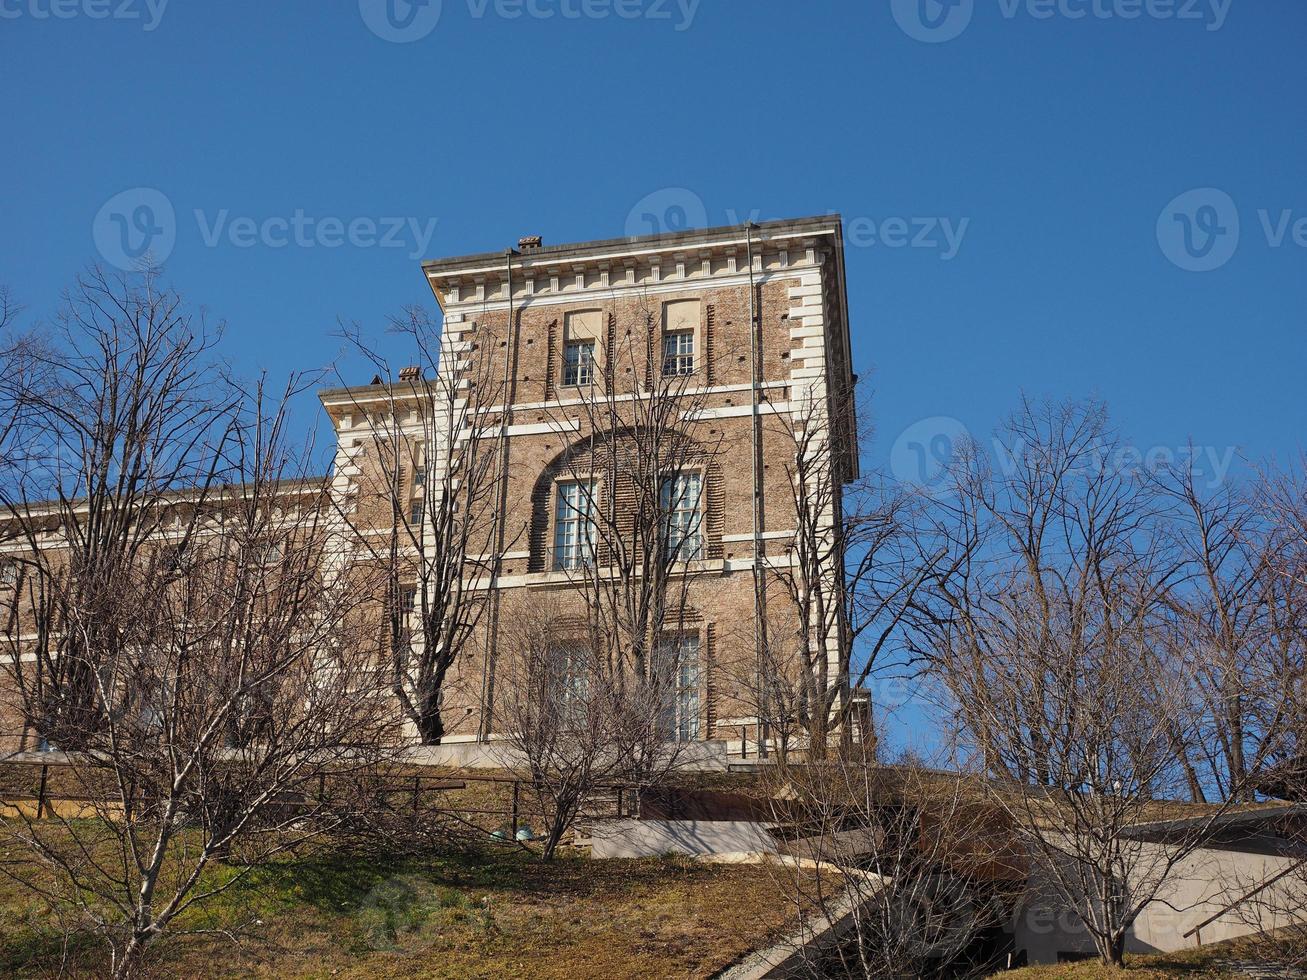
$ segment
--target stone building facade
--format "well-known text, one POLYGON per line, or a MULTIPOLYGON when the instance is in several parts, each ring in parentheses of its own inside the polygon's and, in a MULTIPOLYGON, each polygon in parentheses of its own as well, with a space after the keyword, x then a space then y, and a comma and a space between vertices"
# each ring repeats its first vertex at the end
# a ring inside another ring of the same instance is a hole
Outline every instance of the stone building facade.
MULTIPOLYGON (((555 246, 524 238, 514 250, 428 261, 422 268, 444 316, 435 362, 368 385, 319 392, 337 437, 332 473, 296 485, 295 494, 331 501, 327 518, 314 509, 326 569, 435 544, 432 487, 458 487, 465 477, 450 472, 455 446, 482 445, 487 494, 468 523, 475 524, 459 582, 477 597, 479 614, 443 679, 438 707, 445 742, 485 739, 503 731, 514 631, 548 602, 552 615, 580 624, 600 604, 620 605, 605 589, 618 578, 631 593, 641 592, 652 551, 663 550, 657 610, 637 632, 648 635, 647 668, 675 673, 675 697, 665 718, 668 739, 724 739, 746 748, 765 736, 760 693, 768 673, 784 674, 787 656, 771 639, 804 631, 775 583, 794 563, 796 476, 826 484, 816 524, 832 536, 840 518, 840 488, 857 475, 857 452, 841 220, 831 216, 555 246), (806 471, 795 463, 816 447, 826 461, 806 471), (642 515, 656 511, 658 527, 640 541, 642 515)), ((827 663, 823 684, 846 685, 847 648, 838 629, 799 639, 827 663)), ((378 603, 404 614, 452 585, 415 575, 378 603)), ((10 749, 36 745, 11 697, 0 698, 0 737, 10 749)), ((30 625, 17 595, 3 606, 15 656, 30 625)), ((26 544, 0 539, 0 588, 14 589, 17 564, 2 554, 26 544)), ((621 645, 620 611, 597 623, 621 645)), ((45 547, 60 548, 58 527, 52 524, 45 547)), ((838 560, 822 574, 841 580, 838 560)))
MULTIPOLYGON (((621 491, 604 505, 603 479, 589 471, 595 441, 605 427, 637 429, 655 415, 699 447, 676 464, 660 494, 669 528, 683 552, 668 570, 675 613, 657 626, 656 648, 673 647, 680 684, 668 736, 685 739, 756 740, 760 733, 758 697, 760 633, 793 631, 782 601, 767 604, 768 578, 789 565, 795 525, 795 453, 825 446, 830 459, 818 478, 832 482, 819 521, 831 528, 839 518, 839 487, 856 475, 857 454, 841 221, 837 216, 548 247, 524 238, 514 250, 428 261, 423 269, 444 316, 439 366, 459 411, 491 419, 469 437, 493 441, 499 482, 488 518, 498 525, 466 572, 488 591, 489 606, 449 673, 440 703, 448 742, 484 738, 496 732, 508 635, 532 602, 593 604, 594 581, 618 563, 593 526, 593 512, 623 506, 621 491), (676 402, 672 425, 659 400, 676 402), (816 441, 795 438, 817 429, 816 441)), ((430 414, 391 382, 320 393, 339 438, 333 489, 357 511, 376 472, 378 417, 394 420, 396 433, 430 439, 430 414)), ((830 663, 829 684, 841 684, 846 652, 836 633, 820 639, 830 663)), ((420 458, 412 508, 443 466, 439 452, 420 458)), ((363 533, 385 534, 393 508, 382 506, 362 521, 363 533)), ((628 535, 622 517, 606 533, 628 535)))

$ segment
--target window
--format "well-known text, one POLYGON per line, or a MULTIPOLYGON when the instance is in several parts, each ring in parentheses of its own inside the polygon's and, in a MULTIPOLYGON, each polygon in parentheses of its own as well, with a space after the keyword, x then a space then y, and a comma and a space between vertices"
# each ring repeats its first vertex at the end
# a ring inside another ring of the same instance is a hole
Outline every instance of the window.
POLYGON ((689 375, 694 373, 694 334, 690 331, 679 331, 665 334, 663 340, 663 375, 668 377, 689 375))
POLYGON ((695 349, 700 346, 699 338, 703 323, 703 309, 700 299, 683 299, 666 302, 663 307, 662 337, 663 375, 669 377, 693 375, 695 369, 695 349))
POLYGON ((568 312, 564 320, 563 353, 563 373, 562 382, 564 386, 590 385, 596 381, 598 371, 602 366, 603 353, 607 335, 606 318, 600 309, 568 312))
POLYGON ((410 616, 416 608, 417 602, 417 590, 416 586, 403 586, 400 590, 400 613, 405 617, 410 616))
POLYGON ((411 505, 410 524, 415 526, 422 525, 424 518, 424 502, 421 500, 414 500, 411 505))
POLYGON ((661 504, 666 524, 666 545, 670 559, 677 561, 698 560, 702 556, 701 478, 699 473, 679 473, 664 479, 660 492, 661 504))
POLYGON ((11 588, 17 585, 19 568, 18 562, 12 559, 0 558, 0 588, 11 588))
POLYGON ((426 474, 427 462, 424 444, 419 444, 415 447, 414 454, 414 487, 423 487, 426 483, 426 474))
POLYGON ((595 530, 591 516, 593 489, 591 484, 578 482, 559 483, 556 492, 554 547, 554 569, 559 570, 573 569, 593 558, 595 530))
POLYGON ((590 385, 593 381, 594 375, 594 351, 595 345, 593 341, 568 341, 565 347, 563 384, 570 386, 590 385))
POLYGON ((553 685, 551 697, 563 720, 569 723, 579 723, 583 720, 590 691, 589 655, 585 647, 579 646, 555 646, 549 650, 551 676, 548 682, 553 685))
POLYGON ((699 739, 699 638, 696 633, 661 639, 655 649, 655 682, 660 686, 662 703, 659 714, 659 730, 661 737, 668 741, 686 742, 699 739))

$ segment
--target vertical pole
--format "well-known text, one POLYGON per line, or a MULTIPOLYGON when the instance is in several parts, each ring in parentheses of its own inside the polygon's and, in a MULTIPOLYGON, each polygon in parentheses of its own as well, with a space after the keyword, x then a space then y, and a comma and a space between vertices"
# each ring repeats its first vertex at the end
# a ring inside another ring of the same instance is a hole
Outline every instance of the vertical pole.
POLYGON ((760 393, 762 341, 756 299, 756 288, 754 278, 753 222, 746 224, 747 257, 749 289, 749 320, 751 359, 751 440, 753 479, 752 512, 753 581, 754 599, 754 640, 756 663, 757 740, 759 757, 764 759, 767 755, 764 715, 766 675, 764 660, 764 615, 762 533, 762 482, 760 393))
POLYGON ((421 776, 413 776, 413 792, 412 796, 413 808, 413 812, 415 817, 419 814, 420 787, 420 782, 421 776))
POLYGON ((42 764, 38 795, 36 819, 42 819, 45 803, 47 789, 48 771, 48 764, 42 764))
POLYGON ((499 487, 494 520, 495 553, 493 557, 489 585, 490 591, 482 685, 482 697, 479 739, 484 742, 489 740, 493 722, 493 706, 495 694, 495 663, 500 604, 498 583, 502 568, 509 490, 508 464, 509 460, 508 430, 516 388, 514 375, 515 335, 512 265, 514 250, 509 249, 505 252, 506 262, 507 322, 504 338, 505 350, 501 417, 498 438, 499 487))
POLYGON ((512 799, 511 816, 512 836, 515 841, 519 827, 519 806, 520 784, 517 780, 514 780, 512 786, 512 799))

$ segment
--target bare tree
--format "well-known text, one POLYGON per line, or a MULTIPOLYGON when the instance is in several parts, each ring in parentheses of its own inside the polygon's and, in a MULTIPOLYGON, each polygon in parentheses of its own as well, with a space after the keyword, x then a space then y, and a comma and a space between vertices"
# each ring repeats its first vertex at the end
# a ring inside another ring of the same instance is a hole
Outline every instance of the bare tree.
MULTIPOLYGON (((363 604, 377 592, 361 566, 324 576, 323 550, 332 517, 324 481, 303 472, 310 455, 292 450, 285 431, 287 396, 268 400, 259 384, 232 412, 217 460, 198 470, 231 473, 239 482, 150 496, 149 513, 127 527, 148 524, 152 532, 114 565, 112 603, 83 604, 84 585, 55 572, 39 591, 53 597, 30 611, 36 620, 57 609, 57 632, 100 638, 110 622, 120 637, 98 655, 90 675, 96 712, 62 717, 60 731, 77 750, 64 753, 65 778, 85 802, 77 808, 15 817, 2 824, 8 857, 0 871, 108 943, 115 977, 137 973, 147 949, 168 933, 187 930, 178 917, 230 887, 252 864, 333 828, 342 816, 330 806, 328 781, 374 769, 394 724, 363 604), (233 870, 218 876, 209 871, 223 857, 233 870)), ((31 716, 46 708, 45 688, 24 687, 31 716)), ((165 442, 157 449, 167 460, 180 451, 165 442)), ((64 645, 59 657, 79 656, 81 648, 64 645)))
POLYGON ((843 975, 888 978, 980 977, 990 975, 999 944, 995 941, 1019 899, 1027 871, 1025 857, 1014 846, 1005 815, 993 807, 979 781, 970 775, 933 770, 908 757, 887 767, 862 746, 842 746, 820 763, 791 765, 781 761, 767 776, 777 824, 790 829, 783 848, 802 860, 778 864, 781 883, 801 915, 846 924, 843 937, 832 949, 817 945, 804 966, 814 976, 843 975))
POLYGON ((619 683, 625 675, 649 678, 656 669, 653 660, 661 639, 689 628, 694 584, 717 549, 704 516, 728 442, 724 429, 705 420, 710 395, 694 374, 663 358, 659 343, 659 313, 642 309, 626 325, 611 316, 601 339, 604 348, 576 368, 583 395, 578 404, 554 411, 553 422, 575 429, 577 437, 543 477, 541 487, 562 484, 574 490, 573 496, 558 498, 551 516, 541 495, 533 521, 534 536, 539 538, 551 517, 573 523, 577 534, 546 550, 548 568, 564 572, 582 594, 590 633, 609 637, 603 653, 605 665, 619 683))
POLYGON ((1272 615, 1270 626, 1277 640, 1276 648, 1293 651, 1276 664, 1277 702, 1285 705, 1285 718, 1266 773, 1257 785, 1262 793, 1293 800, 1307 800, 1307 653, 1301 648, 1307 633, 1304 599, 1307 588, 1307 492, 1303 483, 1304 464, 1293 470, 1265 472, 1257 499, 1273 529, 1273 545, 1267 548, 1269 558, 1265 571, 1273 598, 1267 605, 1272 615))
POLYGON ((356 411, 368 421, 369 443, 355 458, 364 474, 339 505, 356 547, 386 572, 385 630, 391 655, 392 689, 423 744, 439 744, 448 729, 441 712, 441 697, 450 669, 468 647, 487 608, 488 595, 483 582, 493 555, 513 543, 505 538, 498 490, 501 482, 503 429, 494 406, 501 404, 506 385, 486 347, 442 338, 426 309, 415 307, 392 321, 392 332, 404 338, 416 362, 397 370, 352 327, 345 336, 374 363, 385 392, 378 398, 352 394, 356 411))
POLYGON ((550 593, 523 594, 512 605, 501 640, 502 664, 500 722, 503 734, 499 750, 506 768, 524 772, 535 809, 543 818, 543 859, 552 860, 560 843, 599 795, 617 785, 646 784, 664 779, 678 764, 677 748, 668 745, 659 725, 670 693, 661 678, 628 677, 625 683, 615 684, 604 644, 599 642, 574 603, 550 593))
POLYGON ((1303 629, 1303 587, 1283 567, 1290 538, 1276 529, 1271 513, 1260 505, 1253 491, 1235 482, 1205 489, 1193 465, 1171 467, 1155 476, 1159 492, 1177 506, 1170 524, 1186 574, 1168 596, 1179 642, 1175 655, 1184 659, 1205 716, 1199 736, 1183 747, 1181 757, 1191 795, 1196 800, 1254 797, 1253 762, 1270 758, 1281 747, 1307 660, 1303 629))
MULTIPOLYGON (((33 384, 32 377, 34 336, 17 334, 17 323, 22 311, 8 287, 0 285, 0 471, 17 468, 23 452, 15 436, 23 416, 24 394, 33 384)), ((1 471, 0 479, 5 478, 1 471)))
POLYGON ((23 637, 21 655, 6 659, 6 668, 28 713, 26 724, 47 742, 75 749, 106 720, 96 681, 102 666, 120 652, 134 611, 120 602, 143 550, 171 511, 164 504, 170 495, 184 490, 202 503, 207 494, 226 479, 231 466, 225 449, 232 423, 232 399, 208 355, 219 335, 175 293, 163 288, 154 272, 114 277, 95 269, 80 278, 66 296, 52 337, 29 336, 22 341, 24 372, 3 382, 6 403, 12 406, 7 442, 21 447, 0 475, 1 535, 17 548, 21 585, 34 611, 31 635, 23 637))
MULTIPOLYGON (((1184 756, 1200 736, 1204 713, 1195 701, 1191 659, 1176 654, 1188 644, 1185 621, 1172 615, 1172 599, 1185 562, 1172 550, 1163 508, 1136 478, 1111 466, 1118 446, 1101 404, 1036 404, 1026 401, 998 436, 1004 454, 998 469, 974 447, 963 453, 947 491, 933 502, 933 523, 948 555, 931 584, 925 616, 918 623, 961 736, 993 777, 991 798, 1007 813, 1046 882, 1086 928, 1104 962, 1121 964, 1127 932, 1144 908, 1162 894, 1177 865, 1201 845, 1222 807, 1163 842, 1143 839, 1138 825, 1167 816, 1186 788, 1184 756)), ((1243 783, 1228 786, 1229 799, 1242 793, 1243 783)), ((1247 759, 1248 772, 1260 769, 1260 759, 1247 759)))
POLYGON ((772 428, 785 451, 785 471, 796 531, 783 559, 773 563, 769 607, 779 604, 783 612, 768 632, 759 699, 772 734, 781 744, 799 736, 810 758, 821 759, 837 738, 875 739, 869 721, 855 714, 860 702, 856 696, 874 676, 882 676, 901 649, 900 640, 912 613, 914 600, 934 565, 915 549, 913 535, 918 499, 872 473, 855 479, 850 447, 836 440, 831 418, 838 406, 850 404, 853 392, 838 393, 832 401, 812 395, 794 399, 772 428))

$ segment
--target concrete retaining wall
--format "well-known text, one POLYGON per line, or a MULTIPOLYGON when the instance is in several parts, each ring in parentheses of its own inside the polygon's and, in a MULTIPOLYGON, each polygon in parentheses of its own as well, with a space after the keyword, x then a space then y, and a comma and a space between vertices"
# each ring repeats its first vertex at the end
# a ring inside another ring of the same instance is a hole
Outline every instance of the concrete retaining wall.
MULTIPOLYGON (((438 746, 414 746, 405 750, 403 755, 404 761, 419 765, 475 769, 510 769, 521 768, 523 764, 522 756, 503 740, 493 739, 487 742, 477 741, 448 741, 438 746)), ((724 741, 690 742, 677 747, 677 756, 674 768, 678 772, 726 772, 728 768, 726 745, 724 741)))
POLYGON ((763 824, 744 821, 676 821, 619 819, 597 822, 591 827, 589 836, 593 858, 636 858, 658 856, 670 853, 693 855, 756 852, 774 853, 777 849, 776 843, 763 824))

